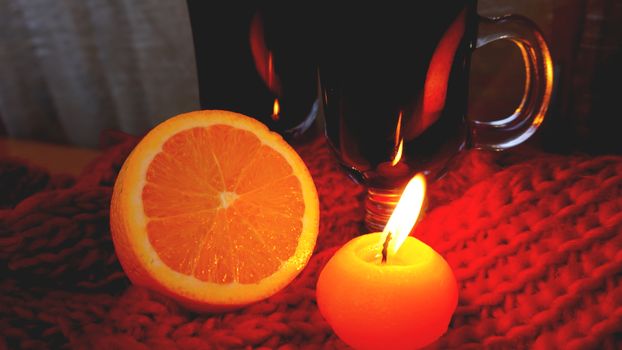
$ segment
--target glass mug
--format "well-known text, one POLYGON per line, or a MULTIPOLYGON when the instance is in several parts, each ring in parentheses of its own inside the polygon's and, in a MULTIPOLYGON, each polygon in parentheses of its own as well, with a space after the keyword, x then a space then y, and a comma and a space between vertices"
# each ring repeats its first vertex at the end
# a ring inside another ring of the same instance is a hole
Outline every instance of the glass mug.
POLYGON ((406 182, 416 173, 423 172, 430 181, 441 176, 454 156, 467 147, 492 150, 503 150, 521 143, 530 137, 542 122, 549 104, 553 83, 552 62, 548 48, 539 30, 529 19, 514 15, 492 19, 477 16, 477 0, 436 0, 401 6, 385 7, 358 4, 354 7, 333 7, 321 10, 319 15, 319 73, 325 120, 326 135, 341 163, 355 179, 368 187, 365 224, 370 230, 382 230, 392 211, 406 182), (509 40, 517 45, 523 57, 526 75, 523 99, 513 114, 494 121, 480 121, 467 117, 468 78, 472 50, 498 40, 509 40))
POLYGON ((306 13, 305 6, 294 4, 282 4, 269 1, 244 2, 218 2, 198 0, 187 0, 195 48, 201 108, 231 110, 256 118, 274 130, 291 139, 302 136, 312 125, 319 110, 316 51, 311 43, 314 39, 313 20, 306 13))

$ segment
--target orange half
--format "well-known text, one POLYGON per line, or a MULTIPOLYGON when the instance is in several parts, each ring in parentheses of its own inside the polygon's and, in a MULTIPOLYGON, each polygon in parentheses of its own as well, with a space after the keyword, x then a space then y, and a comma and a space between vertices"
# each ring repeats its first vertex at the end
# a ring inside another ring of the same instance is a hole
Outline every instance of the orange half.
POLYGON ((282 138, 254 119, 235 113, 223 111, 197 111, 174 117, 159 125, 146 135, 126 160, 116 181, 111 204, 111 231, 117 254, 124 270, 133 283, 153 289, 173 297, 194 309, 205 310, 227 309, 248 304, 272 295, 287 285, 305 266, 314 248, 319 226, 319 202, 313 181, 305 165, 298 155, 282 138))

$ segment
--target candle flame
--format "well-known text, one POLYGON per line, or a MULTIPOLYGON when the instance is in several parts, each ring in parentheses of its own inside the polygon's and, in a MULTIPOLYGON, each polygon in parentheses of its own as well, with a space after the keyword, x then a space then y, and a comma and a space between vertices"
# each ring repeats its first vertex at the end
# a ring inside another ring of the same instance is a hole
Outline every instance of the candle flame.
POLYGON ((272 119, 275 121, 278 121, 280 116, 279 117, 280 107, 278 100, 278 98, 275 98, 274 102, 273 107, 272 119))
POLYGON ((426 194, 426 183, 425 176, 421 173, 419 173, 410 180, 405 189, 382 233, 380 245, 386 241, 387 236, 391 233, 391 240, 388 247, 388 255, 393 255, 397 252, 408 236, 420 217, 426 194))

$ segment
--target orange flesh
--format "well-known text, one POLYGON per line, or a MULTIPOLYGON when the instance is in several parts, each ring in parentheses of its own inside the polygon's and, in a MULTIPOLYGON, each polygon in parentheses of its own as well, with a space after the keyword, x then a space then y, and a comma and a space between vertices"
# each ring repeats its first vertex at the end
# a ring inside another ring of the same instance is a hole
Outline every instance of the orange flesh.
POLYGON ((302 229, 302 219, 305 209, 301 184, 293 174, 293 170, 280 154, 265 145, 253 133, 226 125, 215 125, 208 127, 197 127, 179 132, 166 141, 161 152, 157 154, 148 167, 146 181, 142 194, 149 241, 163 262, 175 271, 206 281, 223 284, 233 282, 254 283, 276 272, 284 261, 294 255, 302 229))

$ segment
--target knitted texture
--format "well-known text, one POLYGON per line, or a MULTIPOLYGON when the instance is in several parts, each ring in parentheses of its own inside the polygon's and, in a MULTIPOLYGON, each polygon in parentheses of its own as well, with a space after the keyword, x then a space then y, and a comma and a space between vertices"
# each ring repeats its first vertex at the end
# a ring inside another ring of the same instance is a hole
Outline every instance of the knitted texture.
MULTIPOLYGON (((137 140, 115 134, 108 150, 78 178, 55 182, 43 171, 13 160, 0 163, 3 191, 0 195, 0 265, 4 277, 0 283, 0 348, 164 349, 263 348, 267 349, 346 348, 319 314, 315 300, 315 286, 319 272, 338 247, 363 231, 364 189, 352 182, 341 170, 323 139, 296 147, 311 172, 319 192, 321 209, 320 232, 315 252, 307 267, 290 285, 272 297, 236 311, 220 314, 200 314, 187 311, 170 299, 128 283, 115 257, 108 227, 108 211, 111 189, 117 171, 137 140)), ((430 348, 526 348, 547 349, 620 348, 622 344, 622 288, 619 283, 622 265, 622 157, 568 157, 539 155, 510 166, 496 155, 467 151, 444 178, 430 185, 428 213, 413 234, 442 254, 452 267, 459 282, 460 301, 447 333, 430 348)))

